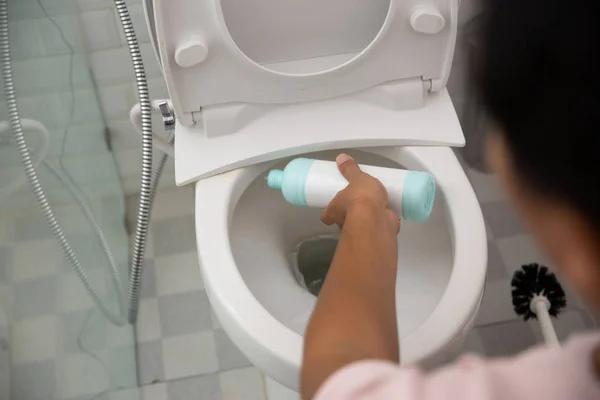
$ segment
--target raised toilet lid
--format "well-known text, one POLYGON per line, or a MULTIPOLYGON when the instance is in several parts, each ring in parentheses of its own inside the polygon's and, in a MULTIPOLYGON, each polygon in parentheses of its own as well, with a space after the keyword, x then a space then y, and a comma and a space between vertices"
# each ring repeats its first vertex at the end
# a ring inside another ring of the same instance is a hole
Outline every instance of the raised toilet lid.
POLYGON ((225 171, 296 154, 335 148, 404 145, 432 145, 463 146, 464 139, 445 87, 453 57, 457 31, 458 0, 373 0, 366 2, 359 0, 183 0, 176 2, 161 0, 148 1, 146 7, 156 47, 177 118, 175 158, 177 183, 181 185, 225 171))
MULTIPOLYGON (((301 359, 302 333, 316 299, 298 285, 290 269, 290 256, 295 244, 304 237, 331 230, 319 223, 319 210, 291 206, 276 192, 268 192, 261 177, 274 163, 263 163, 205 179, 196 184, 196 215, 198 250, 206 289, 219 320, 234 342, 250 360, 268 374, 291 388, 297 387, 297 375, 301 359)), ((359 162, 384 165, 392 160, 408 168, 426 170, 435 175, 439 190, 436 207, 430 220, 422 224, 404 223, 400 236, 400 246, 397 301, 402 362, 422 361, 438 356, 464 333, 475 314, 483 289, 486 265, 486 238, 482 215, 470 184, 451 150, 443 147, 389 147, 365 150, 373 154, 365 156, 358 153, 359 162)))

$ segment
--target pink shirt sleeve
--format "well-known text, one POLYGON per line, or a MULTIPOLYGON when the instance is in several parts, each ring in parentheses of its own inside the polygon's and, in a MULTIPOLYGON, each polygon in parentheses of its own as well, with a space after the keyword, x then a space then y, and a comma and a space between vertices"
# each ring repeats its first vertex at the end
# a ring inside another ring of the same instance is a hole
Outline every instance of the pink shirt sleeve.
POLYGON ((314 400, 439 400, 446 399, 479 400, 505 399, 518 400, 542 399, 547 400, 575 400, 600 399, 600 381, 595 372, 593 355, 600 343, 600 334, 581 336, 569 341, 563 348, 551 349, 540 347, 524 353, 518 357, 489 361, 473 356, 464 356, 456 363, 427 374, 413 367, 400 367, 395 364, 379 361, 362 361, 346 367, 332 375, 319 390, 314 400))

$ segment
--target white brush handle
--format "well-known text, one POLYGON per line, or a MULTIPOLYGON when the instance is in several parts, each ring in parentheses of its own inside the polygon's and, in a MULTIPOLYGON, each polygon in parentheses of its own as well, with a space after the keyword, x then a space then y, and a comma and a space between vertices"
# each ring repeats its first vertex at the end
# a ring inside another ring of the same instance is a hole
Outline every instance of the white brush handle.
POLYGON ((531 305, 532 310, 536 313, 545 342, 548 347, 560 347, 560 343, 552 323, 551 318, 549 314, 549 304, 547 299, 543 297, 533 298, 531 305))

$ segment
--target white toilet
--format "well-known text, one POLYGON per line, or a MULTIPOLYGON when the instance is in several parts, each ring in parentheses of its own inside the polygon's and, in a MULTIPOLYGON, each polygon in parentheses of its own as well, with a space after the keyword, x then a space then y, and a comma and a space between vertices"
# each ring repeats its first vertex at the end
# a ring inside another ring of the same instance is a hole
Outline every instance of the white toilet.
POLYGON ((458 0, 238 0, 155 0, 147 13, 176 116, 175 164, 178 185, 196 182, 196 230, 200 267, 209 299, 224 330, 250 361, 271 378, 297 391, 302 349, 302 337, 316 300, 297 280, 294 270, 299 243, 333 237, 337 229, 325 226, 319 221, 320 210, 289 205, 278 192, 268 190, 264 177, 271 168, 301 154, 322 159, 333 159, 342 149, 356 157, 359 163, 429 171, 437 182, 436 204, 430 219, 424 223, 404 222, 399 237, 397 306, 402 362, 429 366, 451 357, 464 339, 475 318, 483 291, 487 258, 486 235, 481 211, 474 192, 451 147, 464 145, 464 138, 446 88, 456 37, 458 0))

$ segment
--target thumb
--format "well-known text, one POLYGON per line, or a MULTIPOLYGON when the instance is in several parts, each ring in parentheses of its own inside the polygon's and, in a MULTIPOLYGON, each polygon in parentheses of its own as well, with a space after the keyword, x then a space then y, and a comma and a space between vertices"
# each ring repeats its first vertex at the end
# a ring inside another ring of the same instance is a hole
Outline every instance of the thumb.
POLYGON ((344 177, 350 182, 361 174, 363 174, 356 162, 353 158, 346 154, 341 154, 337 156, 336 161, 339 170, 344 177))

